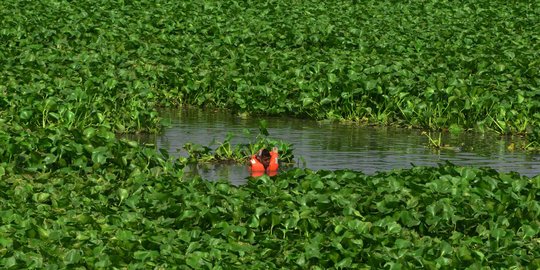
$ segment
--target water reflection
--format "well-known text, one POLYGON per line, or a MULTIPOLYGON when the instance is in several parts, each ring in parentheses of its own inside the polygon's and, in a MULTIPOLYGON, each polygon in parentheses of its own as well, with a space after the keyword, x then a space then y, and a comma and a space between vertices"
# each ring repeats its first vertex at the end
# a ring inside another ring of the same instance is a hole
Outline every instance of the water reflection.
MULTIPOLYGON (((444 143, 456 147, 451 150, 435 151, 426 147, 429 139, 417 130, 400 129, 389 127, 366 127, 327 122, 320 122, 302 119, 265 117, 268 123, 268 130, 272 138, 285 140, 294 144, 294 154, 297 159, 297 166, 318 170, 355 169, 370 174, 380 171, 418 166, 434 166, 441 162, 448 161, 460 165, 484 167, 488 166, 500 171, 516 171, 523 175, 532 176, 540 174, 540 155, 518 151, 514 152, 506 151, 511 140, 491 135, 466 133, 458 135, 445 134, 442 139, 444 143)), ((162 135, 143 139, 155 143, 157 147, 167 149, 171 155, 184 156, 188 154, 181 147, 188 142, 206 145, 221 141, 230 133, 236 134, 231 143, 236 144, 252 141, 258 132, 259 119, 250 118, 246 119, 222 112, 210 112, 194 109, 173 111, 164 111, 162 116, 171 120, 171 125, 162 135), (251 135, 245 135, 245 130, 250 131, 251 135)), ((246 165, 203 165, 190 166, 188 174, 197 175, 209 180, 227 179, 236 184, 246 183, 249 172, 246 165)), ((519 138, 514 138, 512 142, 519 142, 519 138)))

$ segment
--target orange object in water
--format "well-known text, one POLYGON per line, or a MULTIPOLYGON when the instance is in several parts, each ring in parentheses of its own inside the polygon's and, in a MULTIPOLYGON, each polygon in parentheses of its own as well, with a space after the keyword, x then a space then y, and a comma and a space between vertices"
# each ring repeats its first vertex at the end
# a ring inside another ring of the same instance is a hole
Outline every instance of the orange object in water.
POLYGON ((278 161, 279 153, 278 155, 277 148, 274 148, 270 153, 271 157, 269 167, 268 165, 267 171, 277 171, 279 166, 278 161))
POLYGON ((251 168, 252 171, 260 172, 264 172, 267 170, 263 167, 265 166, 257 159, 256 155, 252 155, 250 160, 251 168))
POLYGON ((276 175, 279 167, 278 159, 279 155, 276 147, 274 147, 271 152, 265 151, 267 156, 268 154, 271 156, 262 157, 263 153, 263 149, 260 150, 257 155, 252 155, 250 160, 251 176, 254 177, 262 176, 265 173, 271 176, 276 175), (266 167, 261 160, 266 160, 268 163, 266 167))

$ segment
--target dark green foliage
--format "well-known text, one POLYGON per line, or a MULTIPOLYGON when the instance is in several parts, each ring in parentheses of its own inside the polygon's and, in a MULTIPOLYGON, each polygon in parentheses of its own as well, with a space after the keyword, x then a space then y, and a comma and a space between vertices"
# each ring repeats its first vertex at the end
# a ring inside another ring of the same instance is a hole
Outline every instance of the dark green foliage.
POLYGON ((332 269, 365 267, 390 269, 403 268, 453 269, 462 268, 479 269, 486 266, 498 268, 519 267, 535 269, 539 267, 540 229, 539 178, 527 178, 514 174, 501 174, 489 169, 474 169, 448 164, 433 168, 416 168, 368 176, 352 171, 327 171, 291 170, 272 178, 265 176, 250 180, 246 186, 236 187, 224 182, 210 182, 200 179, 184 181, 169 173, 157 173, 151 176, 139 173, 119 174, 108 171, 91 174, 81 174, 76 171, 53 172, 36 176, 1 173, 0 248, 0 264, 7 269, 84 267, 89 268, 245 268, 303 268, 332 269))
POLYGON ((291 114, 316 118, 331 118, 387 124, 393 123, 436 129, 456 126, 481 130, 491 129, 501 133, 530 133, 540 120, 538 41, 537 26, 540 19, 540 5, 536 2, 478 1, 450 2, 437 0, 400 2, 390 1, 203 1, 83 1, 65 2, 50 0, 38 3, 8 0, 0 3, 0 66, 0 104, 3 116, 26 125, 41 126, 61 124, 74 125, 107 125, 113 130, 123 132, 160 129, 159 119, 154 107, 187 104, 224 108, 256 114, 291 114))
MULTIPOLYGON (((231 269, 426 268, 431 269, 540 268, 540 191, 540 178, 446 165, 435 168, 416 168, 367 176, 355 171, 316 172, 294 168, 273 178, 263 176, 240 187, 197 179, 184 179, 182 161, 169 159, 168 154, 116 138, 115 132, 157 132, 162 128, 156 107, 190 105, 225 108, 255 114, 281 114, 426 127, 434 129, 449 127, 491 129, 501 133, 526 133, 530 148, 539 148, 539 33, 540 7, 538 1, 304 1, 103 1, 31 1, 5 0, 0 3, 0 266, 4 269, 231 269)), ((221 160, 243 156, 264 147, 278 146, 283 159, 292 158, 291 144, 270 139, 263 122, 260 136, 246 145, 232 146, 228 138, 215 149, 192 145, 188 147, 197 161, 208 155, 221 160)))

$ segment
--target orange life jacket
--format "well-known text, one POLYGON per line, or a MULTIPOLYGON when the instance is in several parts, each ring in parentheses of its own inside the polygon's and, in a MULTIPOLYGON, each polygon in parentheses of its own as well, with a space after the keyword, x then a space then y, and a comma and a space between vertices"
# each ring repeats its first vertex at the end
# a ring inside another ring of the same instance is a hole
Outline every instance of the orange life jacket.
POLYGON ((278 160, 279 156, 278 152, 274 151, 270 152, 271 157, 270 162, 268 166, 269 167, 265 169, 263 164, 256 158, 256 155, 252 155, 250 160, 251 170, 251 176, 255 177, 260 176, 261 176, 266 172, 269 176, 273 176, 277 174, 277 172, 279 165, 278 160))
POLYGON ((264 172, 265 170, 264 165, 257 159, 255 155, 252 155, 250 161, 251 167, 251 171, 256 172, 264 172))
POLYGON ((275 151, 271 151, 270 153, 271 157, 269 167, 268 165, 267 171, 277 171, 279 166, 278 161, 279 153, 275 151))

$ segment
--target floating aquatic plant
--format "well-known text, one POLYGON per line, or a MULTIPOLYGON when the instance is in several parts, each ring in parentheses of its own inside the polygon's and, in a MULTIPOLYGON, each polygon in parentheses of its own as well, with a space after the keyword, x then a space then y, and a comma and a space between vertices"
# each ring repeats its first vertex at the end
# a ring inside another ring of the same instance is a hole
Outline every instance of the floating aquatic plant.
MULTIPOLYGON (((527 178, 514 174, 449 165, 387 172, 369 176, 353 171, 318 171, 293 169, 272 178, 263 176, 237 188, 227 183, 184 178, 182 161, 171 159, 164 153, 115 136, 119 132, 158 132, 162 127, 156 107, 190 105, 227 108, 243 114, 292 115, 440 129, 455 125, 465 129, 494 130, 502 134, 525 134, 530 142, 526 148, 538 149, 539 93, 538 28, 540 9, 535 1, 405 1, 188 1, 29 1, 5 0, 0 2, 0 245, 0 266, 4 269, 91 269, 248 268, 252 269, 411 268, 540 268, 539 177, 527 178)), ((225 141, 216 150, 194 145, 188 147, 197 159, 206 157, 233 158, 278 144, 284 161, 292 157, 291 145, 262 135, 246 146, 234 146, 225 141)))
MULTIPOLYGON (((187 143, 182 147, 188 152, 187 161, 192 163, 205 162, 233 162, 240 163, 247 162, 252 154, 257 153, 260 149, 265 148, 271 150, 274 146, 278 149, 280 156, 279 158, 281 163, 293 163, 294 156, 293 153, 293 144, 281 140, 268 138, 269 133, 266 127, 266 121, 261 121, 258 134, 253 141, 247 143, 234 145, 230 142, 235 135, 229 132, 223 142, 217 142, 217 146, 214 150, 209 146, 204 146, 199 144, 187 143)), ((251 136, 252 134, 246 130, 246 135, 251 136)))

